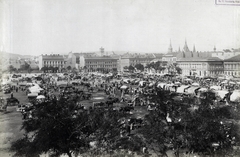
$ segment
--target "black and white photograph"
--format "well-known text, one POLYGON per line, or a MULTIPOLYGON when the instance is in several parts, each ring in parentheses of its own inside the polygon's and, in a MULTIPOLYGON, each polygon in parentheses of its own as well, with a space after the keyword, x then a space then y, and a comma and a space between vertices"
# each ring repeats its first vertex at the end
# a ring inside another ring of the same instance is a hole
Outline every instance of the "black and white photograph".
POLYGON ((0 0, 0 157, 240 157, 240 0, 0 0))

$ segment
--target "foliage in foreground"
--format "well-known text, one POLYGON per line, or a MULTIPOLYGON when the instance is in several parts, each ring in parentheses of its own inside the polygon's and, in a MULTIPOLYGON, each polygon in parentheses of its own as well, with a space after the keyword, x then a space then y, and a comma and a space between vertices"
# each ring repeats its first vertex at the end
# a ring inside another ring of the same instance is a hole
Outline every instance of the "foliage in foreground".
POLYGON ((25 120, 22 128, 26 133, 25 137, 12 144, 12 151, 16 152, 14 156, 29 156, 33 157, 43 153, 51 153, 52 156, 58 156, 62 154, 66 154, 71 157, 74 154, 82 154, 89 153, 95 156, 105 154, 110 154, 115 151, 124 150, 128 150, 139 153, 144 145, 159 155, 166 156, 168 150, 174 151, 176 156, 179 156, 180 151, 184 150, 189 153, 194 153, 223 155, 232 153, 234 147, 240 145, 239 126, 237 122, 239 119, 239 106, 236 104, 231 106, 227 105, 222 106, 214 104, 214 94, 210 92, 203 93, 202 97, 198 98, 194 97, 185 97, 180 101, 175 101, 176 94, 156 88, 156 93, 146 93, 141 96, 149 100, 152 103, 156 103, 156 110, 150 111, 150 114, 146 115, 143 126, 139 129, 134 130, 135 134, 131 134, 121 137, 120 134, 122 127, 118 121, 127 115, 120 112, 114 111, 110 108, 106 109, 97 109, 86 111, 82 110, 77 104, 75 99, 70 99, 62 98, 59 100, 46 101, 37 105, 32 114, 33 118, 25 120))
POLYGON ((13 143, 11 149, 15 152, 15 156, 35 156, 44 153, 50 153, 54 156, 58 156, 62 154, 66 154, 71 157, 73 153, 74 154, 83 153, 90 150, 90 142, 95 142, 98 147, 115 149, 119 144, 118 142, 113 142, 119 140, 120 128, 118 124, 118 120, 123 117, 122 113, 102 109, 96 110, 85 111, 79 108, 74 100, 62 98, 59 100, 46 101, 36 105, 36 106, 32 113, 33 118, 28 119, 23 122, 22 130, 23 128, 26 133, 25 137, 13 143))
POLYGON ((147 124, 138 131, 143 135, 146 142, 150 148, 160 155, 166 155, 167 150, 173 150, 178 157, 180 150, 185 150, 186 153, 196 153, 213 155, 214 154, 218 155, 218 156, 234 152, 234 147, 240 144, 239 125, 237 122, 239 119, 239 108, 238 104, 232 104, 232 106, 214 104, 214 94, 210 91, 203 93, 201 98, 191 97, 187 97, 182 101, 174 101, 175 93, 167 92, 157 88, 157 93, 153 93, 147 94, 152 103, 158 104, 156 111, 152 111, 146 118, 147 124), (199 98, 199 102, 195 100, 199 98))

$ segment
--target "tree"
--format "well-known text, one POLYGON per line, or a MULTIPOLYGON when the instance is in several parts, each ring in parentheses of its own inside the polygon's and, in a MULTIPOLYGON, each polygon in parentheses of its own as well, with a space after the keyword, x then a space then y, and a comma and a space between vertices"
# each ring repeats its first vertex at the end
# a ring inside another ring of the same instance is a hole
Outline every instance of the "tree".
POLYGON ((129 71, 133 72, 135 69, 131 64, 128 68, 129 71))
POLYGON ((112 71, 114 73, 116 73, 117 72, 117 68, 113 68, 112 71))
POLYGON ((178 74, 182 74, 182 69, 180 67, 176 66, 176 68, 175 68, 178 74))
POLYGON ((13 67, 13 65, 11 65, 8 67, 8 71, 11 73, 16 71, 16 68, 13 67))
POLYGON ((49 68, 45 66, 41 68, 41 72, 42 71, 45 73, 48 69, 49 68))
POLYGON ((129 66, 125 66, 122 68, 128 70, 129 66))
POLYGON ((71 70, 75 73, 79 72, 77 71, 79 70, 75 67, 71 70))
POLYGON ((70 65, 68 67, 67 65, 67 70, 70 71, 72 69, 70 65))
POLYGON ((61 68, 61 72, 65 72, 66 70, 66 68, 61 68))
POLYGON ((24 64, 20 66, 21 71, 22 70, 26 70, 27 71, 31 69, 30 65, 26 62, 24 62, 24 64))
POLYGON ((30 119, 24 121, 22 127, 26 132, 26 136, 12 144, 12 151, 16 151, 16 155, 34 156, 36 154, 40 154, 50 152, 57 155, 66 154, 69 156, 71 156, 73 152, 83 151, 84 149, 89 147, 89 142, 87 137, 88 131, 86 127, 89 120, 86 112, 80 112, 76 114, 77 107, 74 101, 61 98, 59 101, 55 100, 44 102, 35 106, 36 107, 33 112, 34 118, 30 119))
POLYGON ((141 71, 144 71, 144 66, 141 64, 137 64, 136 63, 135 68, 141 71))
POLYGON ((54 67, 54 69, 53 69, 55 73, 57 73, 59 69, 58 67, 54 67))
POLYGON ((218 106, 213 106, 214 98, 213 92, 206 91, 200 99, 200 104, 197 104, 194 97, 186 97, 185 100, 176 102, 174 98, 176 94, 158 88, 156 93, 144 95, 141 97, 148 97, 151 103, 157 104, 157 109, 146 116, 146 125, 138 131, 143 135, 145 143, 154 150, 161 155, 166 155, 166 150, 174 149, 177 157, 180 149, 185 149, 189 152, 193 152, 205 154, 206 153, 211 154, 223 155, 233 150, 235 144, 240 142, 239 129, 239 124, 234 123, 232 119, 238 120, 240 118, 235 116, 238 115, 239 111, 235 110, 233 106, 220 107, 218 106), (198 109, 194 109, 193 106, 198 106, 198 109))
POLYGON ((86 72, 88 68, 89 67, 85 66, 83 68, 84 72, 86 72))
POLYGON ((55 99, 42 102, 42 103, 34 104, 35 108, 32 112, 33 118, 24 120, 22 128, 26 131, 26 135, 12 144, 11 150, 14 151, 16 156, 34 156, 39 155, 43 153, 50 153, 56 156, 58 156, 62 154, 66 154, 71 157, 73 153, 74 154, 84 153, 85 152, 90 151, 90 142, 97 142, 97 146, 103 150, 101 151, 109 151, 109 149, 119 149, 118 145, 122 143, 116 141, 120 141, 120 129, 118 120, 124 116, 124 114, 120 112, 114 112, 110 107, 109 110, 101 109, 90 110, 89 112, 82 110, 77 104, 78 99, 78 95, 76 95, 71 97, 67 98, 63 96, 59 100, 55 99))

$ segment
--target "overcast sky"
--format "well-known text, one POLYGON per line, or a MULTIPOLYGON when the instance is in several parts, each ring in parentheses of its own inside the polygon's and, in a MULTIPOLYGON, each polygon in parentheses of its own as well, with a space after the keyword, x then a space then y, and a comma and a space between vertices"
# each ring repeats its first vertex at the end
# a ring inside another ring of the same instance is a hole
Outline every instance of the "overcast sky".
POLYGON ((0 10, 2 13, 0 16, 4 21, 2 33, 4 38, 1 39, 1 50, 12 53, 37 55, 49 53, 57 53, 80 52, 99 51, 99 47, 104 47, 106 51, 152 52, 166 52, 168 48, 170 40, 171 39, 173 50, 178 50, 179 45, 182 49, 186 38, 190 50, 192 50, 194 43, 197 51, 208 51, 213 50, 214 44, 218 50, 240 47, 240 6, 215 5, 215 0, 0 0, 0 10))

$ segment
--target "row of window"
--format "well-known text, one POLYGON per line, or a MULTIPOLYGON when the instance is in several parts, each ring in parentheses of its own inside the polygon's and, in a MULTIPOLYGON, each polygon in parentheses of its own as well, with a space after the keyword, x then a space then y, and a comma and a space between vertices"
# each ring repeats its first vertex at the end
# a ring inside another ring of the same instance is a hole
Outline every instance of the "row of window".
POLYGON ((135 63, 133 62, 138 63, 149 63, 151 61, 149 60, 131 60, 131 62, 132 62, 135 63))
POLYGON ((113 62, 86 62, 86 64, 113 64, 113 62))
POLYGON ((240 75, 240 72, 235 72, 229 71, 225 71, 225 74, 228 75, 240 75))
POLYGON ((210 65, 210 70, 221 69, 223 69, 223 66, 219 65, 212 65, 211 67, 210 65))
POLYGON ((179 64, 180 67, 185 68, 196 68, 194 69, 198 68, 202 68, 202 64, 179 64))
POLYGON ((228 69, 240 69, 240 64, 224 64, 225 68, 228 69))
POLYGON ((44 61, 44 64, 61 64, 66 63, 66 61, 44 61))
POLYGON ((64 68, 64 65, 59 65, 55 66, 55 65, 44 64, 43 67, 57 67, 64 68))
POLYGON ((100 67, 116 67, 117 65, 116 64, 112 65, 105 65, 101 64, 103 65, 87 65, 85 66, 95 68, 100 67))
POLYGON ((176 61, 176 58, 162 58, 162 61, 176 61))
POLYGON ((223 71, 211 71, 208 73, 213 74, 223 74, 223 71))
MULTIPOLYGON (((180 64, 178 65, 182 68, 196 68, 194 69, 199 68, 203 68, 201 67, 205 65, 199 64, 180 64)), ((225 69, 240 69, 240 63, 239 65, 233 64, 225 64, 225 69)), ((223 69, 223 65, 222 65, 216 64, 218 65, 211 65, 208 67, 212 70, 217 69, 223 69)))

